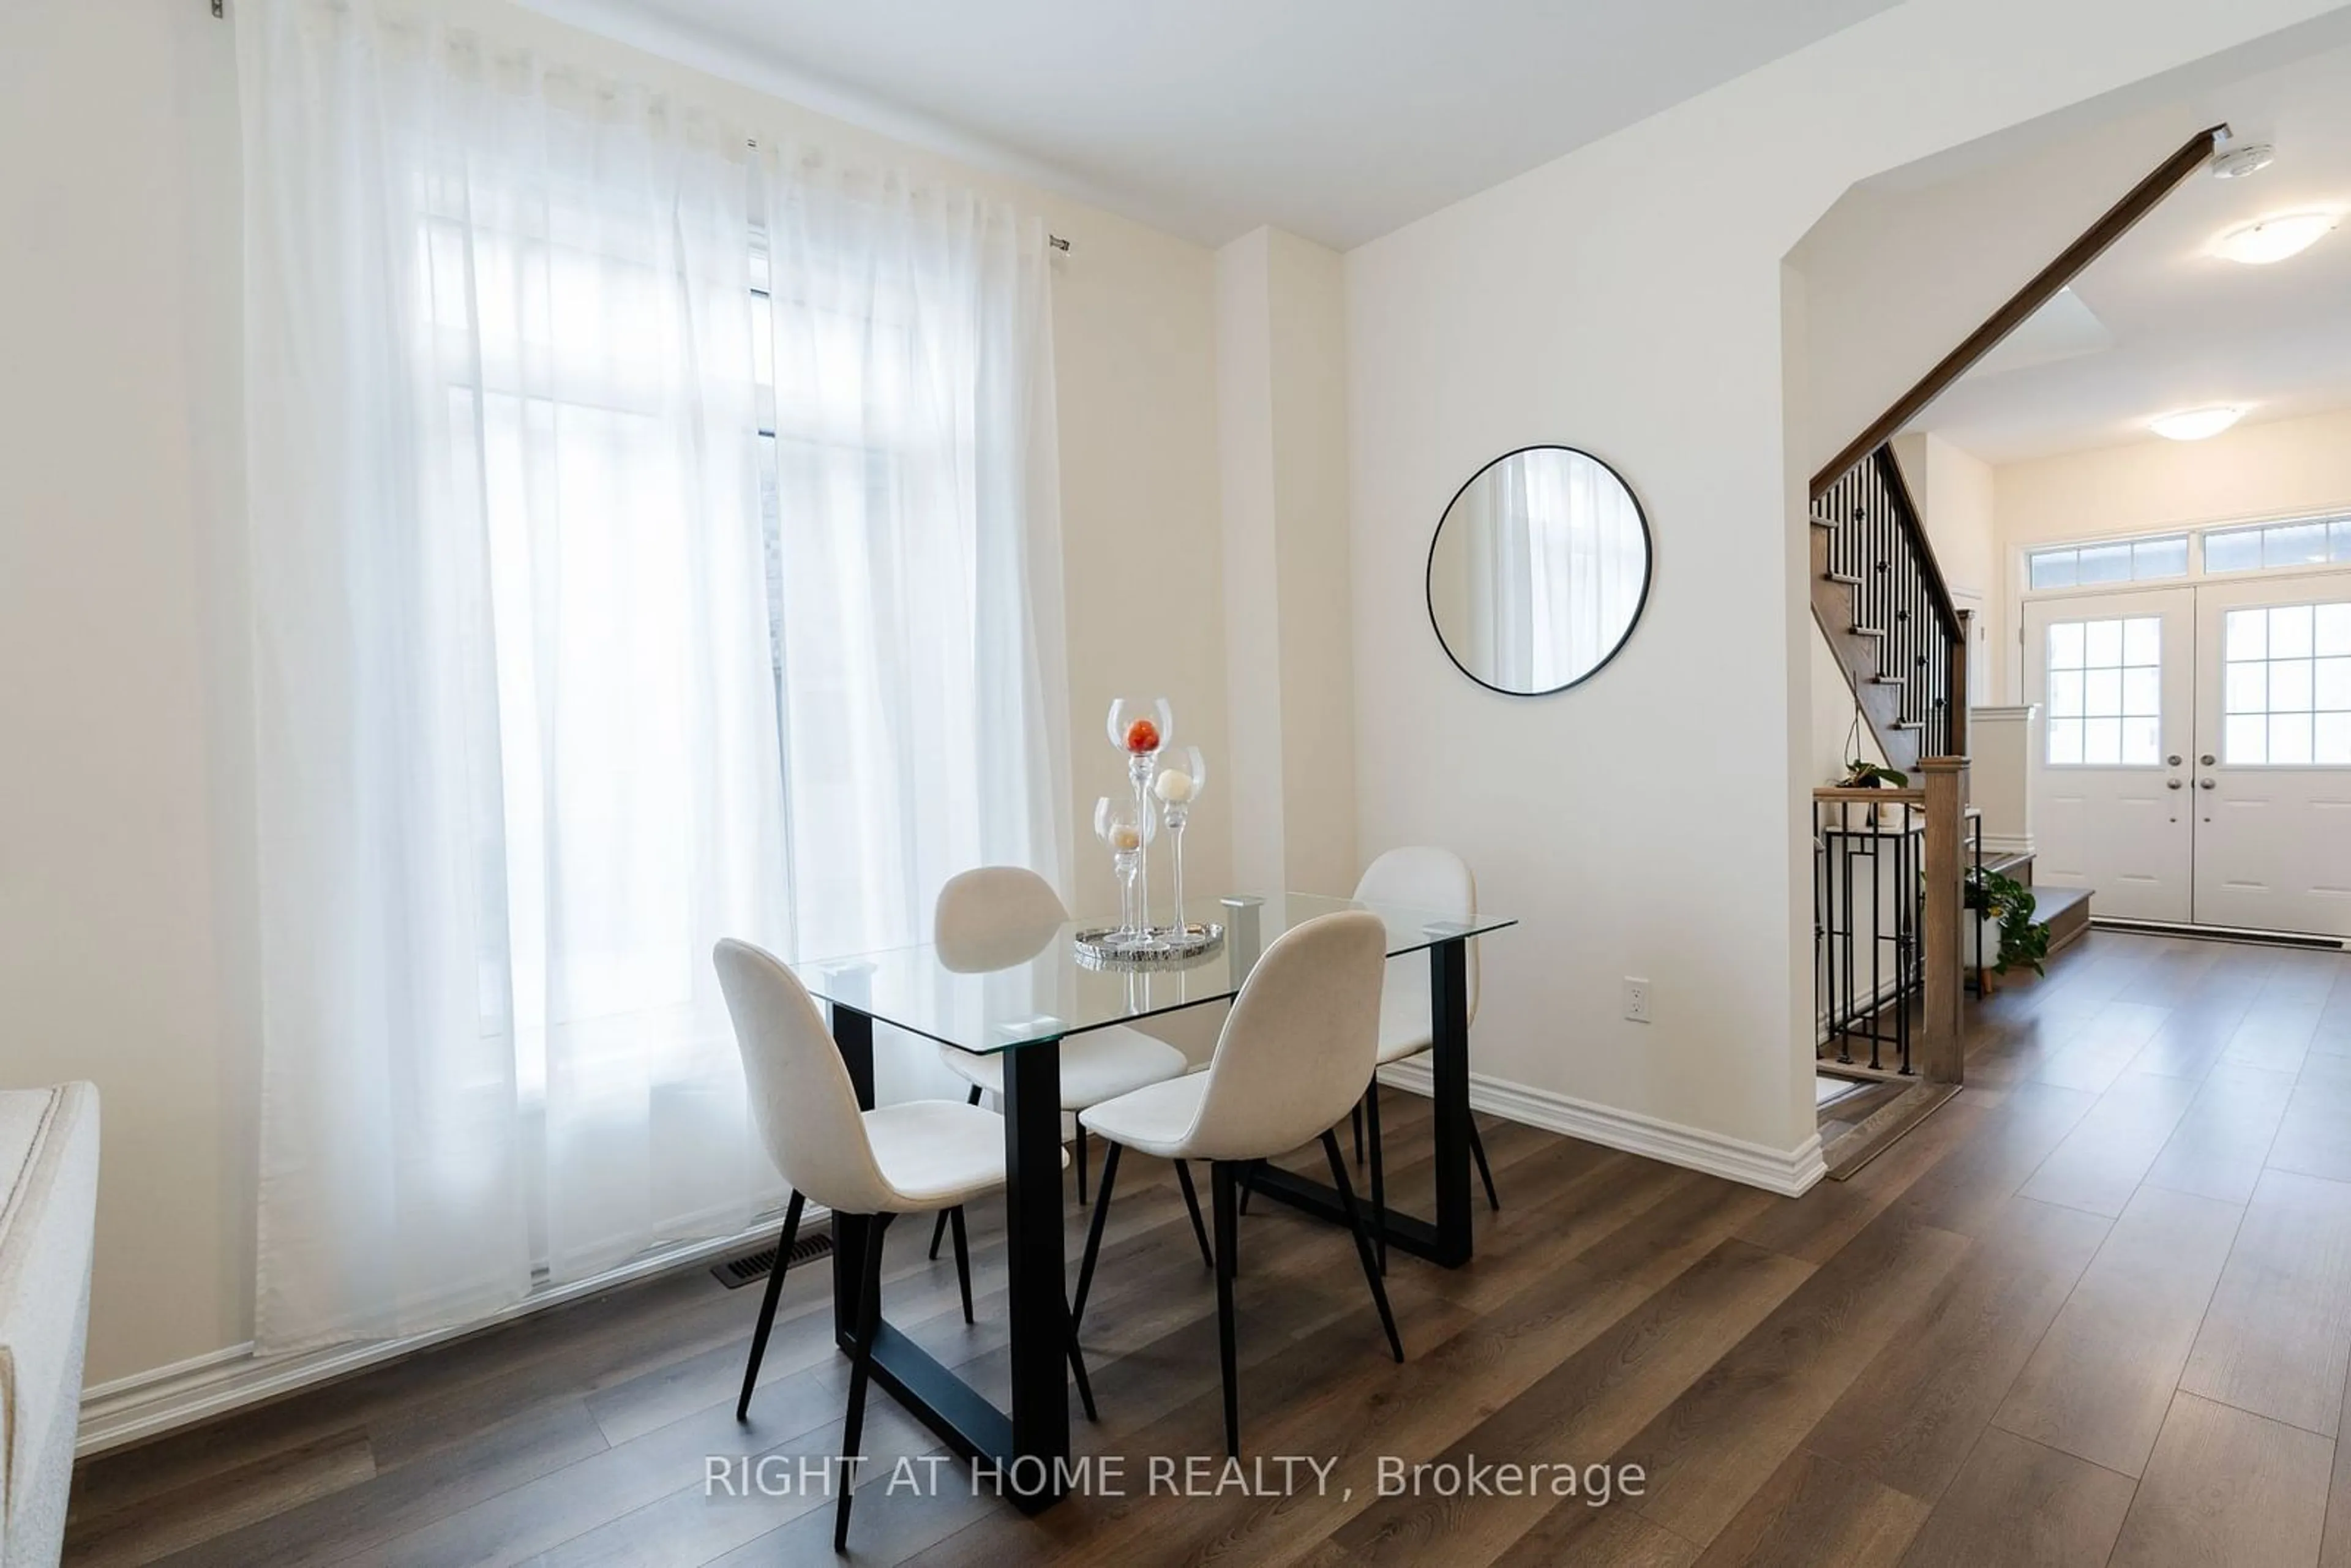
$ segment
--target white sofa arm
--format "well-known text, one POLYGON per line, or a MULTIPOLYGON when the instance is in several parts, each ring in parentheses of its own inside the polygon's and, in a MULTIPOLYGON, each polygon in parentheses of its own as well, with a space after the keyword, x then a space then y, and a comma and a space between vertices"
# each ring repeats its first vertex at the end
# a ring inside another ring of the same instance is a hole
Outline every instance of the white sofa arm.
POLYGON ((74 1458, 87 1325, 99 1155, 99 1097, 93 1084, 78 1082, 43 1090, 0 1092, 0 1568, 46 1568, 59 1560, 74 1458))

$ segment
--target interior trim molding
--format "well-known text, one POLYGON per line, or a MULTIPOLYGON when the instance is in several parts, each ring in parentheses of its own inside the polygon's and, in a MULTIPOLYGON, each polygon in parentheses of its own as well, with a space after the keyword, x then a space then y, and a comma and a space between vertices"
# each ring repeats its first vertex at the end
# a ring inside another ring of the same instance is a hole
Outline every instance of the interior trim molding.
MULTIPOLYGON (((1473 1108, 1514 1122, 1657 1159, 1788 1197, 1801 1196, 1825 1176, 1821 1139, 1815 1131, 1793 1150, 1782 1151, 1734 1137, 1472 1072, 1468 1094, 1473 1108)), ((1422 1061, 1408 1061, 1380 1069, 1380 1082, 1426 1097, 1432 1092, 1429 1067, 1422 1061)))
POLYGON ((1987 831, 1981 835, 1981 845, 1987 855, 1999 854, 2036 854, 2035 841, 2032 834, 1999 834, 1987 831))
MULTIPOLYGON (((248 1341, 86 1388, 81 1398, 76 1458, 88 1458, 372 1367, 522 1317, 659 1273, 705 1265, 745 1247, 771 1244, 780 1218, 764 1218, 753 1227, 730 1237, 667 1248, 582 1280, 538 1288, 522 1301, 480 1320, 398 1338, 346 1344, 278 1356, 264 1356, 248 1341)), ((821 1205, 809 1204, 802 1218, 803 1230, 830 1216, 821 1205)))

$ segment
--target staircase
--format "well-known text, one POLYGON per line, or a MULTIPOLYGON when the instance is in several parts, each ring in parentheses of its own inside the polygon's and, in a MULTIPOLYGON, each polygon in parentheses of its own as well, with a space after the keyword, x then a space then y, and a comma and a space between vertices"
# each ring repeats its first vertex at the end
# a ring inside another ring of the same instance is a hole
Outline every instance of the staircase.
MULTIPOLYGON (((1911 787, 1895 791, 1817 788, 1811 803, 1815 838, 1815 946, 1823 982, 1865 941, 1873 954, 1883 941, 1895 952, 1893 1006, 1907 1010, 1913 993, 1919 998, 1915 1069, 1907 1044, 1891 1076, 1912 1086, 1840 1139, 1826 1159, 1832 1176, 1849 1176, 1958 1088, 1963 1078, 1962 975, 1968 763, 1967 618, 1955 608, 1889 442, 1949 387, 2212 157, 2231 133, 2220 123, 2191 136, 1848 444, 1810 483, 1809 507, 1813 612, 1889 768, 1911 776, 1911 787), (1874 875, 1890 853, 1901 894, 1882 922, 1873 879, 1866 920, 1855 923, 1848 862, 1866 858, 1874 875)), ((2077 936, 2088 919, 2087 894, 2053 890, 2043 912, 2056 944, 2077 936)))
POLYGON ((1890 768, 1914 775, 1922 758, 1965 756, 1966 626, 1952 603, 1890 444, 1881 444, 1813 496, 1810 511, 1813 612, 1890 768))
POLYGON ((1894 1017, 1900 1065, 1882 1070, 1917 1089, 1850 1133, 1831 1165, 1833 1174, 1847 1174, 1954 1091, 1963 1078, 1961 927, 1966 821, 1966 623, 1953 605, 1891 446, 1881 442, 1844 470, 1813 485, 1809 511, 1813 611, 1889 767, 1911 777, 1910 787, 1897 790, 1815 789, 1815 959, 1829 1014, 1867 1013, 1873 1068, 1877 1068, 1883 1010, 1894 1017), (1867 899, 1856 907, 1854 867, 1866 861, 1867 899), (1915 1063, 1908 1019, 1914 996, 1919 1005, 1915 1063), (1879 877, 1890 858, 1892 882, 1881 903, 1879 877), (1867 996, 1855 991, 1865 973, 1867 996))

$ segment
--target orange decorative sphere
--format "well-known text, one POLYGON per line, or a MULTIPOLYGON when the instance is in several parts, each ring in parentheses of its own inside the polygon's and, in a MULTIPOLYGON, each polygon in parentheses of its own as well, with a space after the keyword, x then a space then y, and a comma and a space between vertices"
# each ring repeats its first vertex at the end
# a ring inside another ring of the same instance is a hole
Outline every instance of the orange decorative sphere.
POLYGON ((1157 726, 1149 718, 1138 718, 1131 725, 1126 732, 1125 746, 1130 752, 1141 754, 1155 751, 1159 747, 1161 737, 1157 726))

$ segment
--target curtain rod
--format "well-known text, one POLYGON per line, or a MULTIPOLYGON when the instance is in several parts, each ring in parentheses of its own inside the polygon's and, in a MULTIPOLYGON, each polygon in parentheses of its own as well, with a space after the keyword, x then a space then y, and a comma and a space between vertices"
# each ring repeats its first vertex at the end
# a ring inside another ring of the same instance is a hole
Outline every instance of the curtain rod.
MULTIPOLYGON (((1053 249, 1065 254, 1071 253, 1071 242, 1062 236, 1048 234, 1048 245, 1053 249)), ((225 19, 225 0, 209 0, 210 16, 217 19, 225 19)), ((748 140, 747 145, 756 149, 758 145, 756 140, 748 140)))

